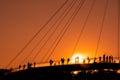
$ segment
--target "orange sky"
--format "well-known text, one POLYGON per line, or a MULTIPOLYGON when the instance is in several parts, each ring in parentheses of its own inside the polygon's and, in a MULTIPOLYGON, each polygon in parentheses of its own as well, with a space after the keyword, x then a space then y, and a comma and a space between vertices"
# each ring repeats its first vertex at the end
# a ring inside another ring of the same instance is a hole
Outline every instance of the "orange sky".
MULTIPOLYGON (((34 35, 47 21, 55 12, 65 1, 66 0, 1 0, 0 3, 0 68, 2 68, 6 66, 9 62, 25 45, 34 35)), ((79 52, 84 55, 86 56, 90 56, 91 57, 95 55, 96 48, 100 30, 101 25, 102 21, 102 17, 104 12, 105 6, 105 1, 107 0, 95 0, 95 4, 90 15, 86 24, 85 27, 84 31, 79 41, 79 43, 75 52, 79 52)), ((117 41, 118 13, 117 7, 118 5, 118 0, 108 0, 108 6, 103 27, 103 29, 97 56, 103 55, 105 53, 109 55, 112 55, 117 56, 117 41)), ((53 59, 61 59, 59 58, 64 57, 66 58, 71 57, 73 49, 82 27, 84 24, 86 17, 91 6, 93 0, 86 0, 85 4, 84 4, 72 23, 70 28, 66 33, 55 50, 52 56, 50 57, 53 59)), ((16 66, 18 66, 31 51, 36 44, 41 40, 47 31, 52 25, 58 17, 57 17, 53 20, 52 20, 50 24, 44 29, 40 33, 19 57, 15 60, 11 66, 11 67, 16 66)), ((46 47, 42 48, 39 54, 36 58, 35 61, 40 62, 43 56, 45 55, 52 44, 57 37, 64 25, 66 20, 68 20, 68 18, 66 18, 55 33, 54 34, 49 40, 45 46, 46 47)), ((42 45, 44 45, 44 44, 48 37, 52 32, 53 30, 50 31, 48 35, 40 44, 28 58, 23 64, 27 63, 27 62, 32 60, 32 59, 39 50, 42 45)), ((65 6, 62 12, 57 15, 58 16, 65 10, 66 6, 65 6)), ((73 0, 69 0, 67 7, 71 2, 73 0)), ((70 15, 75 8, 68 14, 70 15)), ((78 3, 77 1, 76 6, 78 3)), ((55 27, 52 28, 55 29, 55 27)), ((50 53, 51 52, 47 53, 50 54, 50 53)))

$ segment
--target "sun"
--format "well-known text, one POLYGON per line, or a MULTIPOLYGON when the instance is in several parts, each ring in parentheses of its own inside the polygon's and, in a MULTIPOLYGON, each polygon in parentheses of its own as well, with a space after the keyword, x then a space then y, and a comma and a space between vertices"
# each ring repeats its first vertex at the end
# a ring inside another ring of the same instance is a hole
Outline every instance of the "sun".
POLYGON ((83 63, 83 61, 85 57, 80 53, 74 53, 71 58, 71 61, 69 62, 74 63, 83 63))

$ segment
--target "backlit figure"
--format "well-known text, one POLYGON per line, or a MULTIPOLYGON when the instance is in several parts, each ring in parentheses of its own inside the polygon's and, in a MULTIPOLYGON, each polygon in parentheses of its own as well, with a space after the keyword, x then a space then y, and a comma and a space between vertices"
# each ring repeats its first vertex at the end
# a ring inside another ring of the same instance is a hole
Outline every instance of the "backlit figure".
POLYGON ((75 59, 75 64, 78 64, 79 62, 79 57, 78 55, 75 59))

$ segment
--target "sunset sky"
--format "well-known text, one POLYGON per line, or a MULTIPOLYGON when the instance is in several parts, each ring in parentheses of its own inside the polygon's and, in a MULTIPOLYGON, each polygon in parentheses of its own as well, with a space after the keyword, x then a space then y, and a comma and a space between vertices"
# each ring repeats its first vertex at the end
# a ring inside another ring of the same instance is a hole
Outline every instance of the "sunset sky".
MULTIPOLYGON (((67 0, 0 0, 0 68, 4 68, 20 51, 31 39, 38 31, 50 18, 60 7, 67 0)), ((50 57, 50 59, 57 60, 61 58, 62 57, 66 58, 71 57, 73 53, 72 54, 73 49, 75 46, 77 39, 80 34, 81 30, 83 26, 85 27, 80 39, 79 40, 78 45, 75 50, 74 53, 79 53, 86 57, 88 56, 92 57, 94 56, 96 52, 97 44, 100 32, 100 29, 102 25, 102 19, 104 14, 105 8, 106 0, 95 0, 95 4, 94 4, 91 12, 85 25, 85 22, 94 0, 86 0, 85 2, 72 22, 69 29, 67 31, 59 43, 50 57)), ((68 1, 61 11, 54 17, 51 21, 37 36, 23 52, 16 59, 11 65, 10 67, 15 67, 22 63, 22 64, 26 64, 28 61, 32 62, 35 55, 39 52, 37 56, 34 60, 34 61, 39 62, 47 60, 47 58, 51 53, 52 49, 48 52, 52 45, 53 49, 56 43, 53 42, 59 37, 57 37, 66 23, 67 22, 77 6, 79 5, 79 0, 78 0, 77 1, 71 10, 65 18, 63 22, 60 25, 59 22, 54 26, 53 25, 59 17, 66 9, 71 3, 72 1, 76 1, 76 0, 68 0, 68 1), (31 51, 34 47, 40 40, 41 40, 40 44, 31 53, 31 51), (49 37, 52 33, 56 27, 57 26, 58 28, 51 37, 49 37), (46 33, 47 32, 48 32, 47 36, 43 39, 43 38, 46 33), (24 60, 29 54, 29 56, 24 62, 24 60), (53 26, 52 28, 51 30, 51 26, 53 26), (45 58, 43 57, 46 56, 45 58)), ((118 56, 117 48, 118 44, 118 34, 118 1, 120 0, 108 0, 108 5, 106 10, 106 14, 103 25, 103 29, 101 35, 100 43, 96 57, 101 56, 105 53, 108 55, 118 56)), ((61 33, 60 37, 63 34, 61 33)), ((63 14, 61 17, 64 16, 63 14)))

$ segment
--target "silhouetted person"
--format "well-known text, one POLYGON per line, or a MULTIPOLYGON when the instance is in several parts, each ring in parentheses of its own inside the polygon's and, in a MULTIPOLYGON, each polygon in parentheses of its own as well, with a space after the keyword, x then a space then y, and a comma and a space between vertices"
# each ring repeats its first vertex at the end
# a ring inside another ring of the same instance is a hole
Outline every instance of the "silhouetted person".
POLYGON ((60 65, 60 61, 58 61, 58 65, 60 65))
POLYGON ((29 70, 31 68, 32 64, 28 62, 28 66, 27 66, 29 70))
POLYGON ((85 59, 83 59, 83 64, 85 64, 85 59))
POLYGON ((90 58, 88 57, 87 56, 88 64, 90 63, 90 58))
POLYGON ((113 62, 112 61, 112 56, 109 56, 109 63, 113 62))
POLYGON ((69 63, 70 59, 68 57, 67 61, 67 65, 69 63))
POLYGON ((101 63, 101 55, 99 58, 99 62, 101 63))
POLYGON ((52 66, 53 62, 53 60, 50 60, 50 66, 52 66))
POLYGON ((34 69, 36 66, 36 62, 34 62, 34 69))
POLYGON ((56 66, 56 63, 54 63, 54 66, 56 66))
POLYGON ((61 60, 62 66, 64 63, 65 59, 63 58, 61 58, 61 60))
POLYGON ((19 71, 21 69, 21 65, 19 65, 19 71))
POLYGON ((105 60, 106 55, 104 53, 103 58, 103 62, 104 64, 105 60))
POLYGON ((23 71, 25 69, 26 65, 23 65, 23 71))
POLYGON ((75 59, 75 63, 78 64, 79 63, 79 59, 78 55, 75 59))

